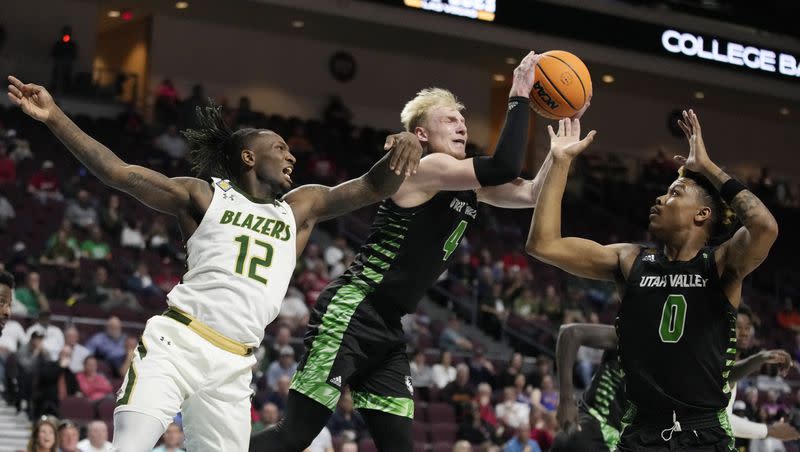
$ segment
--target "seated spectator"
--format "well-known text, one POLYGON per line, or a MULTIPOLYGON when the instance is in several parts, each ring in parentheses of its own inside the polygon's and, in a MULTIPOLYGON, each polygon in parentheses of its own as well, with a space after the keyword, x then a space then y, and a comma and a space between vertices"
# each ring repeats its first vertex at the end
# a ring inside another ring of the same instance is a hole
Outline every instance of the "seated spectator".
POLYGON ((58 440, 58 452, 82 452, 78 447, 80 433, 77 425, 70 420, 66 419, 59 423, 57 432, 58 440))
POLYGON ((9 220, 13 220, 16 216, 16 213, 13 207, 6 197, 0 194, 0 232, 4 232, 7 228, 9 220))
POLYGON ((541 387, 542 381, 545 376, 554 376, 553 369, 553 363, 552 359, 544 355, 540 355, 536 360, 536 369, 527 379, 527 383, 534 387, 541 387))
POLYGON ((60 229, 57 233, 56 237, 52 244, 45 251, 39 261, 44 265, 50 265, 75 270, 79 268, 78 252, 69 244, 66 230, 60 229))
POLYGON ((86 347, 91 354, 109 363, 114 368, 118 368, 122 363, 127 355, 125 344, 126 335, 122 331, 121 322, 118 317, 112 316, 107 320, 105 331, 97 333, 87 342, 86 347))
POLYGON ((517 428, 517 434, 503 447, 503 452, 541 452, 541 448, 537 442, 530 438, 530 434, 531 428, 527 421, 526 421, 517 428))
POLYGON ((775 390, 769 390, 767 393, 767 400, 761 405, 761 409, 765 409, 770 422, 774 422, 788 415, 789 411, 788 407, 784 403, 779 401, 779 393, 775 390))
MULTIPOLYGON (((17 368, 11 373, 10 377, 17 380, 18 385, 17 410, 20 411, 21 407, 21 402, 31 403, 34 393, 33 379, 50 359, 44 348, 42 332, 34 331, 30 337, 28 343, 21 347, 17 354, 17 368)), ((30 418, 34 420, 33 411, 33 407, 28 406, 28 413, 30 418)))
POLYGON ((550 284, 546 286, 544 298, 542 304, 542 312, 544 316, 548 318, 553 325, 560 325, 563 317, 563 308, 561 298, 553 284, 550 284))
POLYGON ((332 436, 328 428, 324 426, 318 435, 317 435, 309 446, 304 452, 334 452, 332 436))
POLYGON ((136 298, 132 293, 116 288, 110 287, 108 279, 108 270, 100 264, 95 271, 94 281, 86 288, 81 301, 85 303, 94 304, 107 311, 119 307, 124 307, 139 312, 144 311, 136 298))
POLYGON ((138 345, 138 338, 131 336, 127 336, 125 340, 126 357, 122 364, 116 369, 117 375, 122 376, 126 375, 134 358, 138 345))
POLYGON ((529 386, 527 386, 525 374, 518 374, 514 381, 513 386, 515 390, 516 394, 516 398, 518 402, 523 403, 527 405, 531 405, 531 396, 532 388, 529 386))
POLYGON ((12 150, 10 154, 11 159, 18 163, 28 159, 33 159, 34 155, 31 149, 29 141, 25 139, 19 138, 15 138, 11 141, 13 142, 12 150))
POLYGON ((175 272, 173 266, 169 265, 162 265, 153 277, 153 281, 157 288, 164 293, 169 293, 181 280, 181 276, 175 272))
POLYGON ((266 372, 266 381, 269 388, 274 391, 278 389, 278 380, 282 377, 292 378, 297 370, 297 363, 295 360, 295 356, 294 349, 288 345, 284 345, 280 351, 280 356, 278 360, 271 363, 266 372))
POLYGON ((531 403, 536 409, 540 409, 549 412, 555 412, 558 406, 559 400, 559 392, 555 387, 553 377, 549 375, 542 378, 541 386, 538 388, 534 388, 531 394, 531 403))
POLYGON ((448 326, 442 332, 440 338, 440 348, 450 351, 471 351, 473 347, 473 343, 459 332, 460 326, 460 322, 458 318, 452 315, 448 321, 448 326))
POLYGON ((184 440, 184 434, 181 426, 173 422, 168 427, 162 438, 163 442, 161 446, 154 448, 152 452, 185 452, 182 448, 184 440))
POLYGON ((134 273, 129 276, 126 283, 126 288, 133 292, 141 295, 161 297, 165 295, 155 284, 149 273, 149 268, 145 262, 139 262, 134 273))
POLYGON ((498 387, 503 387, 513 386, 517 375, 522 374, 522 369, 523 361, 521 353, 515 351, 512 355, 508 365, 507 365, 497 377, 496 382, 498 387))
POLYGON ((50 201, 62 201, 63 197, 61 190, 60 181, 54 170, 54 165, 52 161, 48 160, 43 162, 41 169, 36 172, 32 175, 28 185, 28 191, 37 199, 44 204, 50 201))
POLYGON ((112 394, 113 388, 109 380, 103 375, 97 372, 98 367, 97 360, 94 356, 88 356, 84 363, 84 370, 76 375, 77 380, 81 391, 90 401, 97 401, 106 397, 112 394))
POLYGON ((266 362, 271 363, 280 359, 281 351, 287 346, 291 346, 290 342, 291 340, 291 331, 287 325, 281 325, 276 332, 274 339, 270 345, 261 347, 265 347, 266 362))
POLYGON ((16 181, 16 162, 8 156, 8 150, 4 141, 0 140, 0 185, 7 184, 14 184, 16 181))
POLYGON ((14 290, 14 295, 17 301, 24 305, 27 314, 34 316, 38 315, 40 311, 45 311, 49 310, 49 303, 47 298, 40 286, 40 276, 38 272, 29 272, 26 278, 25 285, 18 287, 14 290))
POLYGON ((466 364, 462 363, 457 366, 456 379, 445 387, 441 393, 441 400, 452 403, 455 409, 458 419, 462 419, 464 414, 471 409, 471 404, 475 396, 476 390, 470 381, 470 373, 469 368, 466 364))
POLYGON ((426 400, 429 395, 429 390, 433 383, 432 369, 426 362, 425 352, 421 349, 417 349, 413 356, 414 356, 413 361, 410 362, 410 366, 411 380, 416 393, 420 393, 426 400))
POLYGON ((543 412, 539 410, 531 410, 530 420, 531 430, 531 438, 537 442, 543 450, 549 450, 552 446, 555 440, 555 436, 558 426, 555 413, 549 412, 543 412))
POLYGON ((515 266, 518 267, 518 270, 524 270, 528 268, 528 257, 521 252, 519 248, 515 247, 509 252, 504 255, 502 259, 504 267, 507 271, 515 266))
POLYGON ((259 412, 259 420, 253 423, 252 428, 252 434, 255 434, 275 425, 281 419, 281 414, 277 406, 274 403, 268 402, 264 404, 259 412))
POLYGON ((332 435, 347 440, 358 441, 364 436, 367 430, 367 426, 360 413, 354 410, 354 406, 352 394, 349 390, 343 391, 336 408, 327 425, 332 435))
POLYGON ((452 382, 455 381, 457 372, 455 367, 452 364, 452 355, 450 351, 444 350, 441 353, 439 362, 433 365, 432 370, 432 379, 434 384, 438 389, 442 389, 452 382))
POLYGON ((84 189, 80 189, 77 193, 76 199, 68 201, 65 213, 65 218, 69 219, 73 225, 84 230, 88 230, 92 227, 98 224, 98 215, 95 201, 88 191, 84 189))
POLYGON ((284 412, 286 408, 286 404, 291 383, 291 378, 285 375, 278 378, 277 390, 270 393, 267 397, 266 402, 270 402, 276 405, 281 412, 284 412))
POLYGON ((465 440, 470 444, 485 448, 489 447, 492 443, 499 442, 500 438, 496 436, 495 428, 482 418, 477 403, 473 403, 471 411, 465 414, 464 420, 460 423, 457 435, 458 440, 465 440))
POLYGON ((144 249, 146 246, 144 235, 141 230, 142 226, 142 221, 140 220, 129 219, 124 223, 120 237, 120 245, 123 247, 139 249, 144 249))
MULTIPOLYGON (((603 350, 584 346, 580 346, 577 352, 576 361, 577 373, 581 380, 583 388, 588 388, 591 382, 592 377, 602 361, 603 350)), ((598 322, 590 322, 594 324, 598 322)))
POLYGON ((112 444, 108 440, 108 429, 106 423, 100 420, 96 420, 89 423, 87 427, 87 438, 78 443, 78 448, 83 451, 88 452, 113 452, 112 444))
POLYGON ((119 237, 122 230, 123 222, 123 218, 120 209, 120 199, 118 195, 113 194, 108 197, 106 206, 103 209, 100 216, 100 223, 104 232, 112 237, 119 237))
POLYGON ((472 287, 476 281, 478 276, 477 270, 472 263, 470 254, 465 250, 459 250, 454 263, 448 270, 448 274, 450 278, 465 287, 472 287))
POLYGON ((495 407, 495 411, 498 421, 503 425, 509 428, 516 429, 523 425, 528 423, 530 411, 530 406, 526 404, 517 401, 517 393, 513 387, 506 387, 503 391, 503 401, 495 407))
POLYGON ((61 239, 78 254, 80 251, 80 246, 78 240, 75 235, 72 222, 68 218, 63 218, 60 225, 59 229, 49 237, 45 245, 45 249, 48 249, 55 245, 59 239, 59 235, 63 230, 65 239, 61 239))
POLYGON ((38 317, 37 322, 30 326, 26 332, 26 335, 29 341, 31 337, 36 331, 43 336, 43 346, 48 355, 48 359, 55 361, 58 357, 60 352, 64 345, 65 341, 63 333, 57 326, 50 324, 51 315, 49 311, 40 311, 38 317))
POLYGON ((474 385, 481 383, 494 383, 495 371, 494 366, 485 355, 485 349, 481 346, 477 347, 469 364, 470 369, 471 381, 474 385))
POLYGON ((281 306, 277 321, 286 325, 292 330, 296 330, 301 327, 307 325, 310 312, 305 302, 303 294, 296 288, 292 286, 288 289, 281 306))
POLYGON ((537 320, 542 319, 542 301, 540 297, 536 296, 531 288, 526 286, 522 288, 522 290, 518 296, 513 300, 513 305, 512 312, 516 315, 528 321, 537 320))
POLYGON ((27 445, 26 452, 56 452, 56 441, 57 437, 56 432, 57 428, 55 424, 51 419, 46 417, 36 422, 27 445))
POLYGON ((165 153, 173 162, 183 160, 189 151, 189 147, 187 142, 180 134, 176 126, 174 125, 170 125, 165 132, 155 138, 154 143, 155 148, 165 153))
POLYGON ((787 297, 785 301, 783 309, 777 314, 776 318, 778 325, 785 329, 793 331, 796 333, 800 332, 800 313, 793 308, 793 304, 791 298, 787 297))
MULTIPOLYGON (((69 345, 65 345, 59 355, 59 360, 51 370, 53 374, 55 384, 53 388, 56 392, 57 400, 63 400, 63 398, 77 394, 81 390, 75 373, 70 369, 70 365, 75 355, 75 349, 69 345)), ((83 363, 80 367, 83 368, 83 363)))
POLYGON ((95 225, 90 228, 90 237, 85 240, 81 245, 81 252, 83 257, 92 260, 109 260, 111 257, 111 248, 104 238, 100 226, 95 225))
POLYGON ((487 383, 482 383, 478 386, 476 400, 476 406, 478 410, 478 414, 481 420, 494 428, 498 427, 498 422, 494 408, 491 402, 492 394, 492 387, 487 383))

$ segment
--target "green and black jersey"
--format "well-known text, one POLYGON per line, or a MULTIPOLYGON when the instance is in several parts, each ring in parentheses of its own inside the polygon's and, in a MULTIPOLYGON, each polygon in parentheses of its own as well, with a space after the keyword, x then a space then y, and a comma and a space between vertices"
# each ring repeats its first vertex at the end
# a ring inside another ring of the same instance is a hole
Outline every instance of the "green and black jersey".
POLYGON ((725 295, 718 275, 713 248, 707 247, 700 250, 694 258, 688 261, 671 261, 659 250, 644 247, 633 264, 626 286, 626 290, 616 322, 620 357, 626 380, 626 395, 640 415, 649 415, 694 414, 711 414, 724 412, 730 398, 729 373, 735 359, 736 337, 735 327, 736 311, 725 295))
POLYGON ((609 350, 604 352, 600 366, 594 375, 590 385, 584 393, 579 405, 583 431, 591 431, 582 424, 584 420, 592 423, 596 422, 598 426, 597 438, 591 438, 598 442, 598 451, 600 444, 605 445, 610 450, 614 450, 618 441, 622 425, 623 407, 625 402, 624 385, 624 374, 621 370, 616 350, 609 350))
POLYGON ((328 286, 320 298, 336 292, 341 287, 352 284, 358 280, 368 286, 366 299, 383 315, 400 316, 415 311, 419 300, 447 268, 467 228, 477 217, 477 197, 475 191, 440 192, 427 202, 412 208, 400 208, 390 199, 386 199, 379 207, 366 242, 347 271, 328 286))

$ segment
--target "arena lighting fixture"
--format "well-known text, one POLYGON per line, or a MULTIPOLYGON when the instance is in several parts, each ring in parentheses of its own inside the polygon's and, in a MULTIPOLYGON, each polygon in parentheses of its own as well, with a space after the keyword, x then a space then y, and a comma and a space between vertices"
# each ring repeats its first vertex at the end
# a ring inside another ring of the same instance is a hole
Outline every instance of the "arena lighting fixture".
POLYGON ((695 91, 693 95, 695 99, 704 99, 705 97, 704 92, 700 91, 695 91))
POLYGON ((300 20, 294 20, 291 22, 291 26, 294 28, 303 28, 305 25, 304 21, 300 20))
POLYGON ((790 110, 786 107, 782 107, 779 111, 780 114, 784 116, 786 116, 790 114, 790 110))
POLYGON ((509 65, 516 65, 518 62, 519 61, 515 58, 511 57, 507 57, 505 60, 505 63, 509 65))
POLYGON ((189 7, 189 3, 185 1, 179 1, 175 3, 175 8, 178 9, 185 9, 189 7))
POLYGON ((116 10, 110 10, 107 14, 108 17, 112 18, 116 18, 120 17, 120 11, 116 10))
POLYGON ((601 78, 602 82, 606 83, 607 84, 613 83, 615 80, 614 76, 610 74, 603 74, 601 78))
POLYGON ((501 74, 494 74, 493 76, 493 80, 496 82, 504 82, 506 79, 505 75, 501 74))

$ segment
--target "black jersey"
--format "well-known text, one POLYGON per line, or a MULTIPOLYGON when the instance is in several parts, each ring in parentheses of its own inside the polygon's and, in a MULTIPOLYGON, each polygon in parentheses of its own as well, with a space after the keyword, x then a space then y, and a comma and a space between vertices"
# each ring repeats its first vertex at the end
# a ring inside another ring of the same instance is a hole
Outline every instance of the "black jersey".
POLYGON ((590 385, 586 390, 579 406, 580 410, 592 416, 605 426, 610 426, 619 432, 622 428, 621 422, 624 412, 623 408, 625 404, 624 381, 624 374, 620 366, 616 350, 610 350, 604 352, 600 366, 593 377, 590 385))
POLYGON ((726 409, 730 396, 730 389, 727 379, 735 358, 736 334, 735 328, 736 312, 724 293, 718 276, 713 248, 705 247, 690 261, 669 261, 662 252, 651 248, 643 248, 633 264, 626 285, 626 290, 616 321, 621 364, 626 376, 626 395, 639 412, 663 415, 675 412, 705 414, 726 409))
POLYGON ((477 197, 474 191, 449 191, 437 193, 433 198, 418 206, 409 208, 398 207, 391 199, 384 200, 379 207, 367 240, 346 272, 324 291, 334 293, 338 287, 351 283, 356 277, 369 286, 367 298, 381 314, 401 315, 415 311, 419 300, 447 268, 467 228, 477 217, 477 197))

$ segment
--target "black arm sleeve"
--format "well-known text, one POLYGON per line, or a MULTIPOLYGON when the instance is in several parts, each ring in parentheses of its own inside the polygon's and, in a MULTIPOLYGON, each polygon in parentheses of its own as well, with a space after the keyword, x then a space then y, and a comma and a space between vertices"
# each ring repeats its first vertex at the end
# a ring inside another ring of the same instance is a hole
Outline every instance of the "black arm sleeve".
POLYGON ((514 96, 509 99, 508 110, 504 126, 498 140, 494 154, 490 157, 483 156, 474 158, 473 163, 476 176, 481 186, 495 186, 510 182, 517 178, 521 171, 527 143, 530 111, 529 106, 530 100, 525 97, 514 96))

